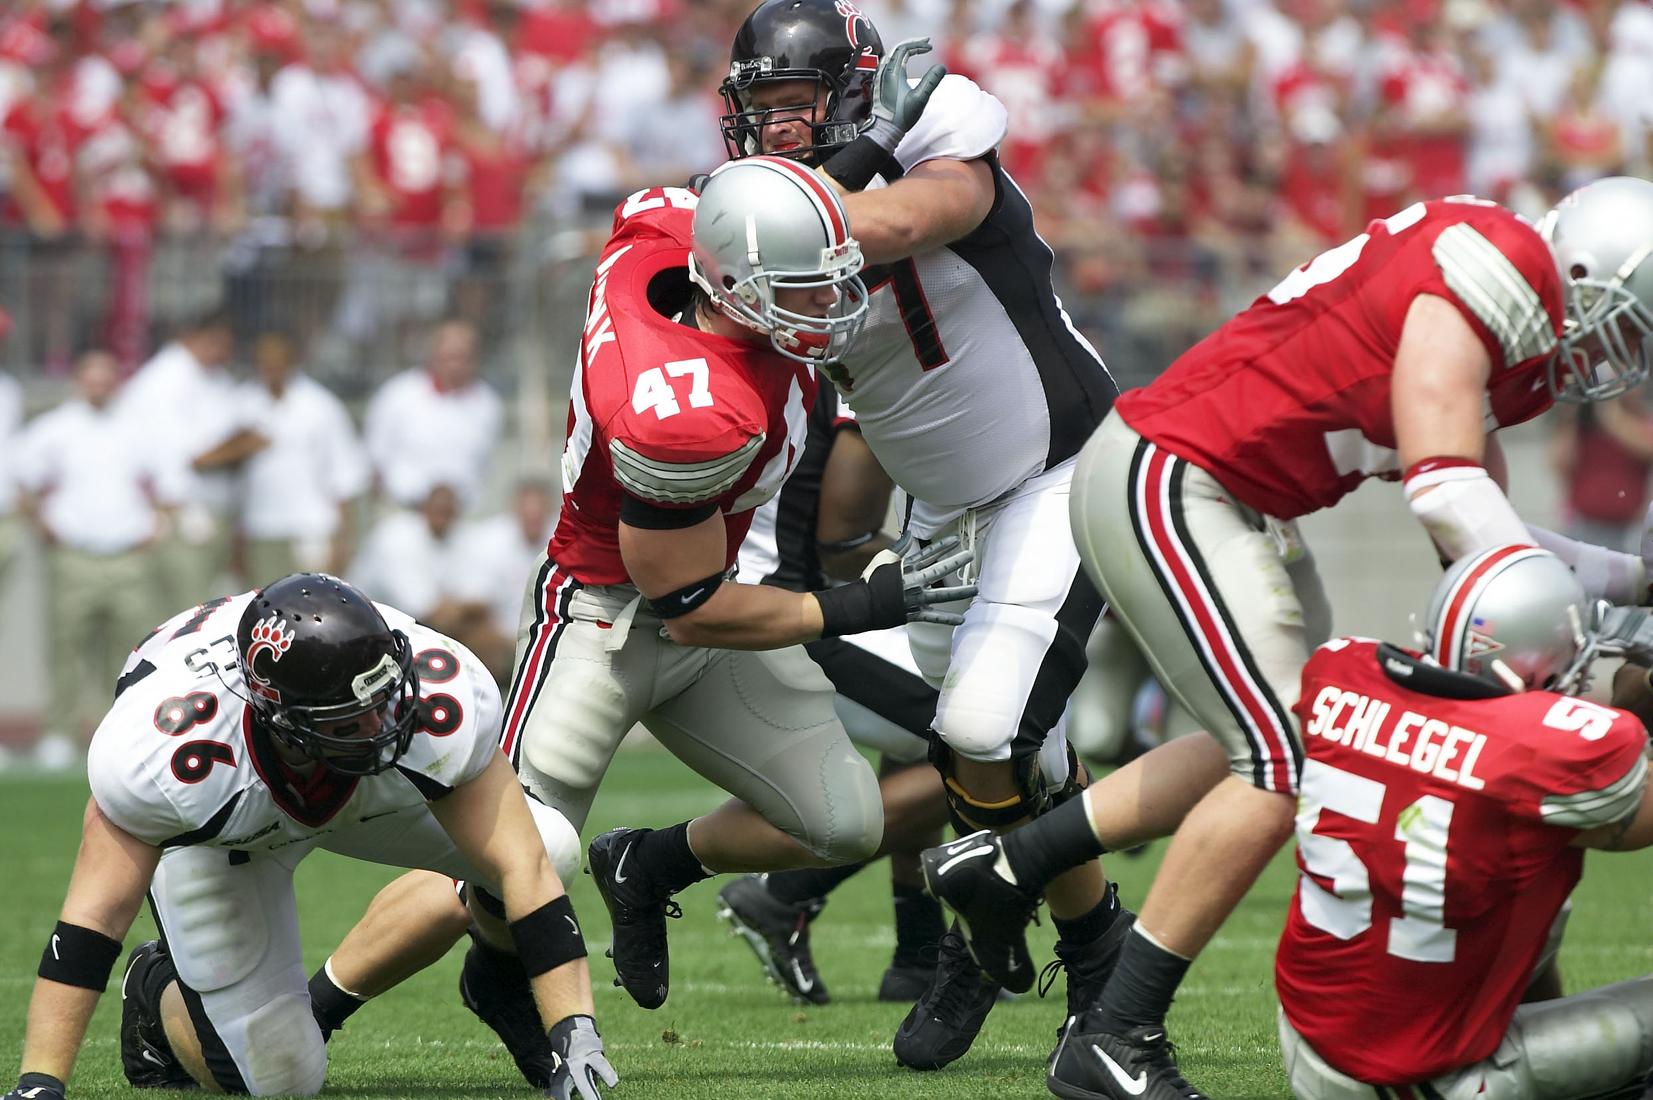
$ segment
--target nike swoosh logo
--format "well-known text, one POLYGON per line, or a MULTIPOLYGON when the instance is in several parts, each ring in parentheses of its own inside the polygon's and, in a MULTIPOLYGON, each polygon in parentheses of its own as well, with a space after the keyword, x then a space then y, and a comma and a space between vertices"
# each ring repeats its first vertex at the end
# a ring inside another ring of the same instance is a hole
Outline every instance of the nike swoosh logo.
POLYGON ((795 959, 792 963, 792 967, 799 991, 806 994, 812 990, 814 986, 814 980, 806 977, 802 971, 799 963, 795 959))
POLYGON ((565 918, 568 922, 574 935, 580 935, 580 929, 573 917, 565 914, 565 918))
POLYGON ((149 1049, 146 1048, 141 1051, 141 1056, 146 1060, 158 1066, 164 1067, 165 1063, 162 1059, 149 1049))
POLYGON ((1091 1049, 1103 1066, 1111 1075, 1122 1090, 1133 1096, 1139 1096, 1145 1093, 1147 1085, 1147 1075, 1145 1070, 1140 1072, 1134 1078, 1130 1076, 1106 1053, 1098 1045, 1092 1044, 1091 1049))
POLYGON ((59 934, 54 933, 51 938, 51 946, 54 960, 61 961, 59 949, 59 934))
POLYGON ((394 814, 399 813, 400 809, 394 809, 361 817, 358 823, 364 823, 394 814))
POLYGON ((614 875, 616 883, 625 883, 626 877, 623 873, 623 866, 632 849, 632 845, 628 845, 616 865, 614 875))
POLYGON ((945 876, 951 868, 960 863, 967 860, 993 854, 994 850, 991 845, 984 845, 955 856, 941 864, 937 871, 937 876, 945 876))
POLYGON ((697 598, 705 592, 705 587, 700 587, 689 593, 680 596, 680 602, 685 605, 691 604, 697 598))

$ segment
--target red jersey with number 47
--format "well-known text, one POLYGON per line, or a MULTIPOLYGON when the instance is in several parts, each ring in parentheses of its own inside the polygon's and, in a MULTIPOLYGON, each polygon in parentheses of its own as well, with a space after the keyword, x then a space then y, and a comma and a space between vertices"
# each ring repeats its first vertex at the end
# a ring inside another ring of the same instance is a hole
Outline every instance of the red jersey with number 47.
POLYGON ((1150 385, 1121 395, 1114 408, 1137 433, 1209 472, 1244 503, 1274 518, 1290 519, 1331 505, 1370 476, 1399 477, 1391 402, 1392 373, 1406 314, 1415 297, 1434 294, 1458 308, 1492 359, 1483 422, 1487 431, 1531 419, 1552 404, 1544 372, 1564 322, 1563 289, 1550 249, 1531 225, 1495 204, 1463 197, 1414 204, 1304 265, 1180 358, 1150 385))
POLYGON ((680 188, 653 188, 633 194, 616 211, 613 231, 596 268, 573 385, 563 463, 564 505, 548 549, 549 558, 584 584, 617 584, 629 581, 619 550, 618 528, 622 503, 627 494, 655 507, 690 509, 712 504, 724 513, 727 533, 726 568, 733 565, 756 508, 773 496, 801 456, 817 382, 813 368, 780 355, 766 343, 748 343, 701 331, 692 324, 687 268, 695 194, 680 188))
POLYGON ((1639 807, 1647 777, 1645 728, 1632 714, 1544 690, 1473 699, 1487 684, 1419 661, 1398 647, 1344 637, 1319 648, 1306 664, 1297 706, 1306 753, 1296 822, 1300 880, 1276 959, 1277 991, 1287 1019, 1329 1065, 1364 1083, 1389 1086, 1420 1082, 1489 1057, 1498 1046, 1543 950, 1551 924, 1581 874, 1583 851, 1570 845, 1581 831, 1619 821, 1639 807))

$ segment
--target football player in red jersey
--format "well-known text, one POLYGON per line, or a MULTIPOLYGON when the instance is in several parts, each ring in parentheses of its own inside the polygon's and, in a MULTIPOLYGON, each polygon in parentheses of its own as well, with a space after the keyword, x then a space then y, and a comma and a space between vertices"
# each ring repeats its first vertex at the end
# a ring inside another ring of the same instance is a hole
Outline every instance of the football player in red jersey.
MULTIPOLYGON (((788 160, 757 158, 720 167, 699 195, 676 187, 641 191, 620 205, 590 292, 563 459, 564 509, 526 602, 514 679, 505 709, 501 744, 532 794, 582 827, 606 768, 624 735, 639 722, 690 765, 736 797, 714 813, 663 830, 616 829, 593 840, 588 864, 611 911, 617 979, 643 1007, 658 1008, 669 992, 665 916, 677 908, 670 895, 712 873, 824 865, 868 858, 881 850, 883 819, 878 782, 835 716, 834 690, 800 643, 949 615, 928 605, 969 597, 974 587, 925 588, 971 558, 943 541, 907 559, 883 551, 860 580, 816 594, 732 581, 732 568, 756 508, 772 497, 802 453, 817 369, 854 340, 864 308, 860 253, 838 200, 820 178, 788 160)), ((451 890, 433 875, 393 883, 331 959, 329 979, 340 989, 373 994, 414 960, 438 957, 465 929, 451 890)), ((542 1085, 553 1062, 520 982, 489 970, 473 950, 460 985, 467 1004, 500 1033, 530 1081, 542 1085)))
POLYGON ((1559 945, 1567 897, 1583 871, 1583 849, 1629 850, 1653 845, 1653 793, 1647 785, 1647 730, 1633 714, 1575 698, 1596 647, 1593 606, 1575 576, 1555 557, 1531 546, 1504 546, 1460 559, 1436 587, 1427 616, 1427 654, 1355 637, 1333 640, 1310 656, 1295 711, 1303 730, 1305 756, 1296 822, 1300 881, 1276 958, 1281 1045, 1293 1094, 1312 1100, 1398 1096, 1579 1098, 1639 1094, 1653 1062, 1653 979, 1642 979, 1517 1008, 1559 945))
MULTIPOLYGON (((1537 416, 1556 398, 1590 401, 1622 393, 1645 377, 1653 304, 1653 183, 1621 177, 1597 182, 1562 201, 1539 230, 1494 204, 1463 198, 1415 204, 1298 269, 1145 387, 1126 394, 1079 458, 1071 514, 1082 557, 1165 684, 1211 734, 1165 745, 1091 789, 1085 802, 1097 817, 1141 806, 1118 830, 1137 839, 1176 832, 1132 936, 1075 1049, 1102 1046, 1131 1074, 1145 1072, 1151 1097, 1193 1097, 1165 1042, 1164 1014, 1188 967, 1291 831, 1302 750, 1294 717, 1303 665, 1317 642, 1304 627, 1302 582, 1318 583, 1311 570, 1286 571, 1299 543, 1292 520, 1335 502, 1369 476, 1404 479, 1409 504, 1446 561, 1501 544, 1537 540, 1573 567, 1590 595, 1630 604, 1646 598, 1647 572, 1639 557, 1576 543, 1521 523, 1503 493, 1504 464, 1492 431, 1537 416)), ((1098 845, 1083 810, 1036 822, 1031 833, 1059 864, 1098 845)), ((1061 1085, 1072 1065, 1057 1060, 1051 1086, 1061 1085)), ((1103 1080, 1106 1097, 1140 1095, 1103 1080)))

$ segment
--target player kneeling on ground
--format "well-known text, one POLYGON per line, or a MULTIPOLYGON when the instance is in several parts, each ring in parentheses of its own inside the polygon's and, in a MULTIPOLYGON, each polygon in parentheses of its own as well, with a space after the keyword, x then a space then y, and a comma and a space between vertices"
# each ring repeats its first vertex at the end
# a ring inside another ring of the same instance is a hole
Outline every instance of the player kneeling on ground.
MULTIPOLYGON (((1653 799, 1647 784, 1647 730, 1632 714, 1574 698, 1597 651, 1616 646, 1598 633, 1598 612, 1562 561, 1537 548, 1511 544, 1466 557, 1446 572, 1431 601, 1425 655, 1367 639, 1337 638, 1315 651, 1304 670, 1298 713, 1306 754, 1296 821, 1301 878, 1276 961, 1282 1051, 1292 1091, 1303 1100, 1351 1100, 1390 1095, 1531 1100, 1639 1095, 1653 1061, 1653 979, 1636 979, 1565 998, 1538 1001, 1559 945, 1567 897, 1582 873, 1583 849, 1629 850, 1653 845, 1653 799)), ((997 848, 985 834, 968 853, 936 848, 924 856, 933 886, 970 924, 978 960, 1020 949, 1020 925, 988 912, 989 903, 1026 915, 1044 874, 1015 833, 997 848)), ((1052 1065, 1051 1089, 1075 1098, 1146 1081, 1142 1066, 1082 1016, 1052 1065)))
POLYGON ((133 951, 122 982, 121 1056, 127 1078, 135 1087, 194 1088, 260 1095, 315 1094, 326 1076, 326 1036, 313 1015, 300 948, 292 877, 298 862, 317 847, 379 863, 427 869, 480 885, 470 887, 477 939, 532 977, 534 997, 560 1059, 550 1095, 598 1100, 597 1080, 616 1084, 594 1024, 585 946, 554 861, 569 873, 578 863, 578 838, 560 814, 528 801, 494 739, 502 714, 497 688, 484 668, 465 648, 330 576, 298 573, 256 591, 212 601, 173 617, 138 645, 116 686, 116 699, 92 741, 88 765, 92 795, 66 900, 43 955, 29 1010, 21 1079, 7 1100, 61 1098, 95 1006, 147 890, 162 937, 133 951))

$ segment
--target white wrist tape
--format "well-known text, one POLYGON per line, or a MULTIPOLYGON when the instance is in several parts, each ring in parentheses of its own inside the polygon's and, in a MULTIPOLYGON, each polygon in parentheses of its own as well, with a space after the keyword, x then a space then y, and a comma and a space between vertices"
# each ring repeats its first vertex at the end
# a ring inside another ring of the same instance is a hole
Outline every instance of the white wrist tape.
POLYGON ((1540 527, 1528 525, 1531 538, 1542 548, 1552 553, 1572 568, 1579 581, 1589 595, 1616 605, 1635 605, 1646 602, 1648 581, 1645 563, 1639 556, 1575 540, 1540 527))
POLYGON ((1425 527, 1444 559, 1451 560, 1505 544, 1531 544, 1532 537, 1501 489, 1495 484, 1482 466, 1465 459, 1445 458, 1421 461, 1408 470, 1404 485, 1410 509, 1425 527))

